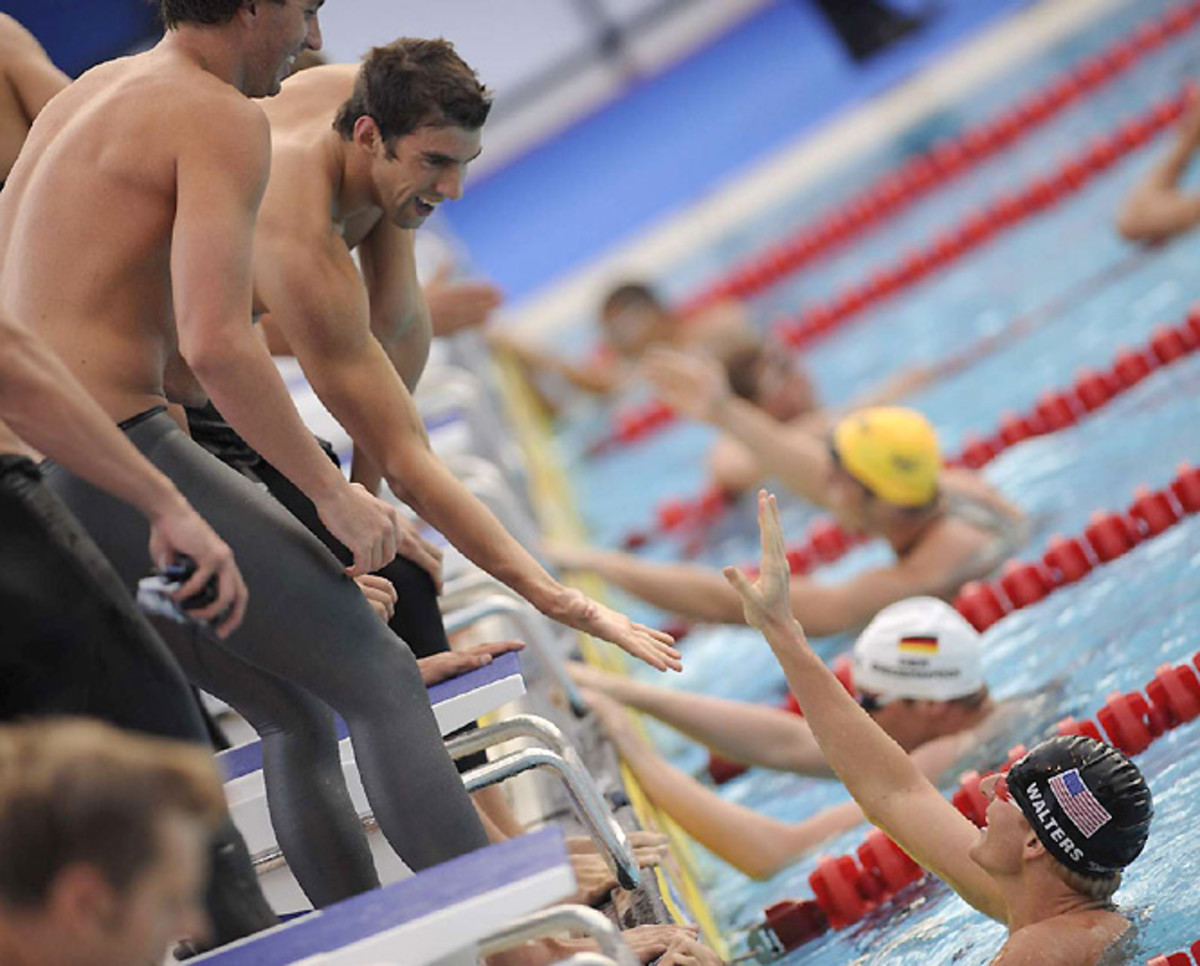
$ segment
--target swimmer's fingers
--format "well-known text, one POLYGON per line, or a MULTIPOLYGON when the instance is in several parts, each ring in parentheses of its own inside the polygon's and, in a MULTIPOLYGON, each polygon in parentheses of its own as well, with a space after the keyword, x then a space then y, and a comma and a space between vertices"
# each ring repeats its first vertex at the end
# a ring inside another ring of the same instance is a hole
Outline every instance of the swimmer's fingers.
POLYGON ((223 575, 219 581, 221 592, 216 605, 221 606, 222 601, 229 600, 219 613, 225 617, 218 616, 212 627, 219 638, 225 639, 241 625, 248 603, 248 591, 238 568, 231 563, 231 573, 223 575))
POLYGON ((474 646, 458 653, 484 655, 490 659, 505 653, 520 651, 525 648, 524 642, 512 640, 491 642, 474 646))
POLYGON ((394 587, 390 581, 385 578, 371 574, 355 577, 355 581, 373 609, 383 622, 387 623, 393 615, 398 596, 394 587))

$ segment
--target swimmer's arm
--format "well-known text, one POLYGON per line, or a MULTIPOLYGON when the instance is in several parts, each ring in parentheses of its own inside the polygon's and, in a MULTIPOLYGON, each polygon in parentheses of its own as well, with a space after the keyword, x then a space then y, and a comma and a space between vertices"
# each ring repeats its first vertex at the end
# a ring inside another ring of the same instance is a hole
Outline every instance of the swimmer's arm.
POLYGON ((6 15, 0 15, 0 58, 3 62, 3 75, 15 93, 30 123, 35 119, 47 102, 70 84, 70 79, 55 66, 34 36, 14 19, 6 15))
POLYGON ((313 389, 370 460, 379 466, 393 493, 446 536, 467 557, 538 606, 546 604, 560 586, 451 473, 432 451, 417 407, 385 351, 370 329, 368 303, 360 276, 342 240, 331 232, 320 240, 270 239, 272 259, 260 262, 258 272, 259 291, 286 336, 313 389))
POLYGON ((770 623, 762 629, 828 761, 870 821, 889 835, 920 864, 944 880, 970 904, 996 920, 1006 921, 1006 908, 1001 895, 985 872, 970 859, 968 853, 980 832, 940 794, 901 747, 876 725, 809 647, 803 630, 796 621, 770 623))
POLYGON ((713 623, 738 624, 742 622, 741 608, 737 596, 716 571, 695 565, 644 560, 631 554, 590 548, 563 547, 551 552, 565 569, 585 571, 595 573, 643 601, 691 620, 713 623))
POLYGON ((629 734, 615 736, 622 757, 650 799, 696 840, 747 875, 757 879, 766 879, 791 864, 825 838, 861 823, 863 819, 861 811, 852 801, 825 811, 804 822, 788 823, 760 813, 723 797, 664 759, 647 742, 629 734))
POLYGON ((152 522, 187 505, 172 482, 147 461, 108 417, 53 350, 27 328, 6 316, 0 316, 0 416, 22 440, 62 466, 108 493, 136 507, 152 522))
POLYGON ((266 118, 258 107, 248 102, 233 111, 225 101, 208 116, 191 116, 189 123, 199 134, 178 158, 176 210, 171 250, 171 275, 180 353, 230 424, 259 452, 317 504, 342 492, 346 481, 308 433, 262 340, 252 331, 252 253, 255 219, 270 169, 270 136, 266 118))
POLYGON ((606 395, 615 391, 622 382, 622 374, 617 366, 591 361, 575 362, 562 358, 494 328, 487 332, 488 341, 494 350, 508 353, 522 365, 535 372, 548 372, 558 374, 575 388, 596 395, 606 395))
POLYGON ((410 393, 414 392, 427 362, 433 333, 430 312, 425 302, 417 276, 414 253, 414 231, 401 229, 384 219, 376 225, 358 248, 359 262, 367 290, 371 332, 379 341, 410 393))
POLYGON ((1181 122, 1179 135, 1169 151, 1128 194, 1117 217, 1117 229, 1126 240, 1138 242, 1162 241, 1185 231, 1200 223, 1200 196, 1186 194, 1179 189, 1179 182, 1200 144, 1200 105, 1193 104, 1181 122))
POLYGON ((915 566, 898 563, 865 572, 841 584, 826 585, 802 578, 792 578, 789 595, 793 612, 812 636, 826 636, 862 627, 884 607, 911 596, 934 593, 939 586, 915 566))
POLYGON ((731 437, 721 437, 710 452, 708 460, 710 477, 715 485, 723 492, 729 494, 739 494, 750 488, 760 481, 763 475, 761 467, 752 453, 731 437))
POLYGON ((793 429, 777 421, 753 404, 728 394, 718 401, 713 413, 713 423, 746 447, 758 462, 762 472, 776 478, 794 493, 819 506, 828 506, 829 455, 824 441, 810 433, 793 429))
MULTIPOLYGON (((414 392, 427 363, 432 336, 431 320, 417 277, 414 252, 414 231, 399 228, 382 219, 358 247, 360 267, 367 290, 371 329, 410 393, 414 392)), ((351 480, 362 485, 373 494, 378 494, 383 472, 359 445, 355 445, 351 465, 351 480)))

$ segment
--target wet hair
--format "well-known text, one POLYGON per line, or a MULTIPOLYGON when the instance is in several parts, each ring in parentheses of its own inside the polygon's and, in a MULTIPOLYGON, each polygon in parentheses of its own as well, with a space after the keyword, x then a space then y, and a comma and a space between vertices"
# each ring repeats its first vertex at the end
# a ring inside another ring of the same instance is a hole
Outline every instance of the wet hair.
POLYGON ((444 127, 453 126, 475 131, 483 126, 491 107, 491 94, 478 79, 476 72, 459 57, 451 43, 443 39, 401 38, 389 44, 373 48, 364 58, 355 81, 353 95, 339 108, 333 127, 344 140, 351 140, 357 119, 364 116, 373 118, 384 142, 390 147, 395 139, 406 136, 422 126, 444 127))
POLYGON ((983 705, 989 698, 989 688, 985 685, 976 691, 956 698, 950 699, 947 703, 961 707, 964 711, 972 711, 977 709, 983 705))
POLYGON ((738 397, 751 402, 757 402, 759 390, 759 381, 762 370, 767 361, 765 348, 761 345, 753 345, 733 351, 725 360, 727 378, 731 391, 738 397))
POLYGON ((1088 899, 1099 903, 1110 904, 1114 895, 1122 883, 1122 873, 1118 871, 1104 876, 1088 876, 1072 870, 1052 857, 1051 867, 1055 875, 1068 887, 1088 899))
POLYGON ((128 733, 95 721, 66 720, 0 727, 0 902, 19 907, 37 907, 45 901, 58 875, 70 865, 85 864, 96 868, 115 889, 124 892, 156 861, 163 818, 175 815, 191 818, 211 828, 226 816, 222 784, 212 756, 198 746, 128 733))
POLYGON ((619 285, 611 290, 604 299, 601 308, 602 315, 606 316, 620 311, 632 305, 644 305, 655 309, 662 310, 663 306, 657 295, 648 285, 638 282, 627 282, 619 285))
MULTIPOLYGON (((221 25, 229 22, 249 0, 159 0, 160 15, 165 28, 172 29, 182 24, 221 25)), ((263 0, 283 6, 287 0, 263 0)))

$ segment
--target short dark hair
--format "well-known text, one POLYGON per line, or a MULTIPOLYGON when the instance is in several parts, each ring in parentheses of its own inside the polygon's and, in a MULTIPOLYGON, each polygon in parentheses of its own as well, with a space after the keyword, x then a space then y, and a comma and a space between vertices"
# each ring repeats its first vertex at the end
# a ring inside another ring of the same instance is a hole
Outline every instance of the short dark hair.
POLYGON ((759 382, 766 359, 766 351, 762 345, 752 345, 733 351, 725 360, 726 373, 731 392, 738 397, 751 402, 757 402, 759 390, 759 382))
POLYGON ((491 94, 478 79, 476 72, 459 57, 451 43, 443 39, 400 38, 392 43, 371 49, 364 58, 356 79, 353 94, 339 109, 333 126, 343 139, 351 141, 356 121, 365 115, 374 119, 385 145, 424 126, 444 127, 456 126, 469 130, 481 129, 491 109, 491 94))
MULTIPOLYGON (((221 25, 229 22, 249 0, 158 0, 161 18, 165 28, 171 29, 183 24, 221 25)), ((269 0, 282 6, 287 0, 269 0)))
POLYGON ((0 902, 27 908, 41 906, 58 876, 66 867, 80 863, 95 866, 114 888, 125 892, 157 858, 163 818, 174 814, 189 817, 213 829, 227 815, 222 786, 212 755, 196 745, 127 733, 97 721, 65 720, 0 727, 0 897, 0 902))
POLYGON ((607 315, 611 313, 620 311, 631 305, 645 305, 657 309, 663 309, 663 304, 652 288, 644 283, 631 281, 620 284, 611 290, 604 299, 601 309, 602 314, 607 315))

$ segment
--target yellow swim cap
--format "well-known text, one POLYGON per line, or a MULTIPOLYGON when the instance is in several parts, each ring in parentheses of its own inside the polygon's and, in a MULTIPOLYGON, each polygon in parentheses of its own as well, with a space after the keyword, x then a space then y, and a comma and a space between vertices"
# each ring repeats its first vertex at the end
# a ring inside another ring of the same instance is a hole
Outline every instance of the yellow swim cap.
POLYGON ((844 469, 882 500, 902 507, 919 507, 930 503, 937 495, 941 458, 938 440, 934 429, 921 414, 913 410, 895 407, 881 407, 861 410, 848 415, 839 422, 833 431, 833 447, 844 469))

